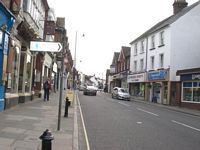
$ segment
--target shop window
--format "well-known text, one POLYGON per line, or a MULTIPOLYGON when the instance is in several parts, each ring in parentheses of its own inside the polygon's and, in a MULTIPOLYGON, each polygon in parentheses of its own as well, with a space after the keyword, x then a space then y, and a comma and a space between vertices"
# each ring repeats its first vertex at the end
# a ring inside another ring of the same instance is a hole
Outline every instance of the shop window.
POLYGON ((183 101, 199 102, 200 102, 200 82, 183 82, 183 101))
POLYGON ((22 92, 23 82, 23 78, 24 64, 25 54, 23 53, 21 53, 20 66, 19 74, 19 78, 18 91, 21 92, 22 92))
POLYGON ((18 71, 19 67, 19 49, 20 48, 16 47, 14 49, 14 55, 12 63, 11 74, 9 74, 8 81, 8 89, 10 86, 11 90, 11 93, 16 93, 17 91, 18 79, 18 75, 19 69, 18 71))
POLYGON ((164 82, 164 99, 167 99, 168 91, 168 83, 166 82, 164 82))
POLYGON ((31 77, 31 57, 28 53, 27 55, 27 59, 26 60, 27 66, 25 78, 25 92, 30 92, 31 80, 30 81, 31 77))
POLYGON ((193 101, 196 102, 200 102, 200 87, 198 88, 194 88, 193 91, 193 101))
POLYGON ((183 88, 183 101, 192 101, 192 88, 183 88))
POLYGON ((193 82, 193 88, 194 86, 193 91, 193 101, 196 102, 200 102, 200 82, 193 82))

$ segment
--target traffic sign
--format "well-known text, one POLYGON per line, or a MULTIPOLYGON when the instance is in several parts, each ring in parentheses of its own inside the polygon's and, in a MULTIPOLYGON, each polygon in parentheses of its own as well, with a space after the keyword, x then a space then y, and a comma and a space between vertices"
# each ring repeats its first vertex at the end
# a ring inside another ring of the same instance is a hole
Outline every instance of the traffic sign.
POLYGON ((57 42, 43 42, 35 41, 31 41, 30 46, 30 50, 33 51, 37 51, 44 52, 42 51, 49 52, 60 52, 62 50, 62 46, 61 43, 57 42))

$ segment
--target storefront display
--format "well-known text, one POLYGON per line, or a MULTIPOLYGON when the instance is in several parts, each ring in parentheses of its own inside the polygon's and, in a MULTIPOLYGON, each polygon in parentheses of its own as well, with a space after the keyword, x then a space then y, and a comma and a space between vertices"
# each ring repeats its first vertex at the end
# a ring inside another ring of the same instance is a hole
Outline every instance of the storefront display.
POLYGON ((144 97, 145 93, 145 82, 144 84, 145 80, 145 74, 143 73, 139 73, 141 74, 136 74, 128 75, 127 80, 127 81, 129 84, 129 90, 131 95, 134 96, 144 97))

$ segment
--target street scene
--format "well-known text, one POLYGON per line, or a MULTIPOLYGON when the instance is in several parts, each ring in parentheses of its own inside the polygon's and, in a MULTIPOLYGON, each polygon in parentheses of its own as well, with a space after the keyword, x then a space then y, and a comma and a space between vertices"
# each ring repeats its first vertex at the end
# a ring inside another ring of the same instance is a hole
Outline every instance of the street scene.
POLYGON ((150 103, 142 103, 138 101, 133 100, 129 101, 123 101, 111 98, 111 94, 100 93, 96 96, 86 96, 79 92, 78 97, 78 101, 80 101, 81 109, 82 111, 88 138, 90 149, 101 150, 101 149, 116 150, 131 150, 136 149, 143 150, 141 149, 156 150, 169 150, 173 149, 182 150, 187 150, 189 149, 198 150, 200 146, 200 112, 196 113, 192 111, 188 112, 183 110, 181 112, 180 109, 181 108, 173 109, 168 106, 167 107, 163 107, 159 105, 155 105, 150 103))
POLYGON ((0 150, 134 150, 198 150, 200 146, 200 63, 199 59, 200 53, 200 0, 170 0, 162 2, 158 0, 153 1, 119 0, 103 0, 94 2, 90 0, 69 0, 65 1, 59 0, 0 0, 0 7, 0 142, 0 150))

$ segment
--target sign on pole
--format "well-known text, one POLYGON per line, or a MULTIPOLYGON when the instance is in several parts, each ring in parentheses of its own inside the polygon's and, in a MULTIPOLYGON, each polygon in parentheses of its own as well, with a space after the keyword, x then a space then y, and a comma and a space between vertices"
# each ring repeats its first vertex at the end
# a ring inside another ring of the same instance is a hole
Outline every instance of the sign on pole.
POLYGON ((48 52, 60 52, 62 49, 62 44, 58 42, 45 42, 35 41, 31 41, 30 45, 30 49, 31 51, 48 52))

